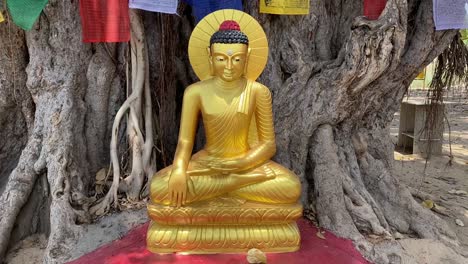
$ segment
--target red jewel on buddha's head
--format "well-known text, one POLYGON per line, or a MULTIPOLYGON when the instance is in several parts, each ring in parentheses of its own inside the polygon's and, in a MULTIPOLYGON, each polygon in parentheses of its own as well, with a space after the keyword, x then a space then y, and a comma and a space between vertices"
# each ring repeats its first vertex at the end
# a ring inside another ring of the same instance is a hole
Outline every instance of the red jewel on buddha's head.
POLYGON ((227 20, 223 22, 222 22, 219 28, 220 31, 231 30, 235 30, 240 31, 240 27, 238 23, 236 21, 232 20, 227 20))

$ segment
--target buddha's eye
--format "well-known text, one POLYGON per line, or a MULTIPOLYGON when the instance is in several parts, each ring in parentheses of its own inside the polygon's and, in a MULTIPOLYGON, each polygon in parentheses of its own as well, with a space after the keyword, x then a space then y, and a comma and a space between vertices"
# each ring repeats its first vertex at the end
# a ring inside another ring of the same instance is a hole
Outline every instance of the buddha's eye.
POLYGON ((224 58, 222 57, 216 57, 216 60, 220 62, 224 61, 224 58))
POLYGON ((236 58, 234 59, 236 62, 240 62, 241 60, 241 58, 236 58))

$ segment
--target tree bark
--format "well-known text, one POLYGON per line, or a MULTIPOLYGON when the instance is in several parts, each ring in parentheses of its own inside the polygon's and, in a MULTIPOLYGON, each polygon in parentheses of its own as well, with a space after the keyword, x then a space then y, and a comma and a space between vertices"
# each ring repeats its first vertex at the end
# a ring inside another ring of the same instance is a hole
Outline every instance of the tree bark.
MULTIPOLYGON (((449 244, 457 244, 456 236, 441 219, 415 202, 407 188, 393 175, 393 146, 389 137, 389 125, 409 85, 416 75, 448 46, 456 31, 434 31, 431 0, 388 0, 387 6, 379 20, 369 21, 362 17, 362 1, 340 0, 318 0, 311 3, 311 13, 306 16, 283 16, 258 14, 258 1, 245 1, 244 10, 258 19, 267 33, 270 49, 268 64, 259 81, 272 90, 277 147, 275 160, 298 173, 303 185, 303 202, 307 210, 315 211, 319 225, 354 241, 368 258, 375 260, 378 255, 365 240, 365 235, 374 234, 389 238, 395 232, 415 234, 420 237, 439 239, 449 244)), ((49 236, 44 263, 62 263, 69 258, 69 252, 82 230, 81 224, 90 221, 89 208, 94 188, 94 173, 109 164, 109 149, 112 121, 123 100, 126 44, 82 44, 77 2, 51 0, 33 30, 25 33, 9 23, 0 24, 1 47, 0 82, 0 135, 10 139, 0 147, 0 212, 0 258, 12 242, 34 232, 46 232, 49 236), (16 223, 23 228, 29 222, 24 219, 37 219, 42 222, 24 232, 13 231, 16 223)), ((157 127, 155 137, 159 169, 171 162, 177 140, 178 124, 183 89, 196 80, 188 62, 186 49, 193 24, 189 8, 184 6, 180 17, 144 12, 143 19, 148 47, 153 113, 157 127)), ((119 138, 123 146, 128 143, 119 138)))
MULTIPOLYGON (((87 196, 94 183, 94 174, 99 169, 108 165, 109 124, 121 99, 119 94, 122 90, 115 60, 118 60, 118 47, 107 47, 103 44, 91 45, 81 43, 81 30, 78 12, 78 2, 56 1, 49 1, 35 28, 25 34, 10 23, 0 25, 2 42, 16 49, 16 57, 10 58, 15 68, 3 63, 0 67, 1 71, 15 71, 25 77, 17 78, 12 74, 4 74, 10 81, 2 84, 2 90, 16 87, 22 91, 17 100, 16 111, 21 110, 17 122, 24 121, 28 130, 24 130, 24 147, 15 167, 8 177, 8 181, 1 194, 0 203, 0 258, 5 255, 15 223, 24 222, 34 226, 33 219, 43 219, 45 214, 50 215, 47 230, 39 230, 31 228, 30 232, 21 232, 21 237, 40 231, 48 233, 49 238, 44 259, 44 263, 62 263, 69 258, 73 245, 79 237, 82 230, 80 225, 90 221, 88 210, 90 200, 87 196), (32 192, 36 185, 41 185, 42 192, 38 194, 47 198, 43 200, 47 210, 34 210, 23 212, 32 206, 26 206, 29 202, 37 199, 37 192, 32 192), (10 31, 16 32, 17 37, 7 39, 10 31)), ((19 139, 15 146, 20 147, 22 143, 19 139)), ((2 131, 8 132, 8 128, 2 127, 2 131)))
MULTIPOLYGON (((389 125, 410 83, 420 71, 445 49, 455 34, 453 31, 435 32, 432 17, 432 1, 420 1, 388 0, 386 8, 378 21, 369 21, 359 16, 362 7, 354 1, 337 1, 316 1, 308 17, 282 17, 258 14, 258 18, 266 30, 271 49, 268 66, 260 79, 272 90, 278 150, 276 160, 294 170, 302 178, 304 202, 316 212, 320 226, 331 230, 341 236, 362 242, 366 234, 375 234, 390 237, 393 232, 414 233, 423 238, 440 239, 450 244, 457 244, 456 236, 441 219, 415 202, 407 189, 392 174, 393 146, 389 137, 389 125)), ((255 15, 256 3, 250 3, 249 8, 255 15)), ((376 257, 368 250, 366 255, 371 259, 376 257)))

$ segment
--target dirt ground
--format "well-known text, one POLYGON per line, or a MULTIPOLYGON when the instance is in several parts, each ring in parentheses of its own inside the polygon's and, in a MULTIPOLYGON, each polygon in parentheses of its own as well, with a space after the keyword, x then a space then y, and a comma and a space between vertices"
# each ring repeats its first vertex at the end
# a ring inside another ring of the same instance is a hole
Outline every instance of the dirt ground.
MULTIPOLYGON (((468 136, 468 90, 464 92, 449 92, 447 97, 444 98, 446 115, 450 125, 450 138, 451 144, 449 144, 449 133, 447 124, 445 122, 444 137, 441 155, 432 156, 426 165, 426 159, 417 154, 403 154, 395 151, 395 161, 394 166, 396 175, 405 183, 412 188, 412 192, 421 202, 424 200, 430 200, 434 202, 436 206, 432 210, 447 222, 457 235, 459 239, 461 248, 459 252, 468 258, 468 136), (450 145, 453 158, 452 165, 449 165, 450 157, 450 145), (457 219, 465 225, 463 227, 456 223, 457 219)), ((396 113, 391 128, 392 139, 396 145, 398 139, 399 113, 396 113)), ((412 91, 408 99, 415 100, 424 100, 424 91, 412 91)))
MULTIPOLYGON (((442 263, 468 263, 468 195, 463 192, 468 192, 468 92, 463 93, 450 93, 446 100, 446 114, 450 123, 451 131, 452 165, 449 167, 450 155, 449 135, 447 127, 445 128, 442 155, 432 156, 426 167, 426 160, 419 155, 395 152, 395 174, 402 181, 411 187, 412 191, 421 202, 428 199, 434 202, 436 206, 431 209, 447 222, 458 236, 460 243, 460 248, 455 251, 467 258, 467 260, 458 255, 451 249, 436 241, 415 239, 404 235, 402 239, 398 240, 398 247, 403 249, 401 263, 419 263, 423 264, 442 263), (461 226, 456 223, 457 218, 466 226, 461 226)), ((105 217, 95 224, 88 226, 88 231, 77 244, 75 258, 96 248, 101 245, 126 233, 130 228, 147 221, 145 208, 137 211, 129 211, 105 217)), ((35 235, 26 239, 11 249, 6 259, 6 263, 40 263, 46 240, 43 235, 35 235)), ((396 144, 398 136, 399 113, 396 113, 390 129, 392 139, 396 144)), ((425 92, 412 91, 410 98, 423 100, 425 92)))
MULTIPOLYGON (((101 246, 112 241, 120 238, 133 228, 148 221, 146 207, 135 210, 129 210, 108 215, 101 218, 96 222, 85 227, 85 230, 82 237, 77 241, 72 254, 72 260, 92 251, 101 246)), ((32 263, 30 264, 42 263, 42 257, 46 246, 47 240, 44 235, 33 235, 23 240, 12 248, 8 253, 5 262, 11 264, 19 264, 32 263)))

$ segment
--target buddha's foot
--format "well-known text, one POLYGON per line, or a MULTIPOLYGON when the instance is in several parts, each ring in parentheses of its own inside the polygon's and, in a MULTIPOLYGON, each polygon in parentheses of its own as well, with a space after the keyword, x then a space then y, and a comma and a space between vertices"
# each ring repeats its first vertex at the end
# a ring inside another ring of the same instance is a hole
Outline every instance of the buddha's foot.
POLYGON ((221 204, 217 204, 212 201, 202 202, 179 208, 152 204, 148 204, 148 212, 152 222, 147 235, 147 246, 150 251, 157 253, 185 252, 190 253, 213 253, 246 252, 251 248, 257 248, 267 252, 289 252, 298 250, 300 242, 300 235, 295 221, 302 216, 302 208, 300 204, 279 205, 265 204, 250 202, 226 202, 226 200, 220 200, 221 204))

